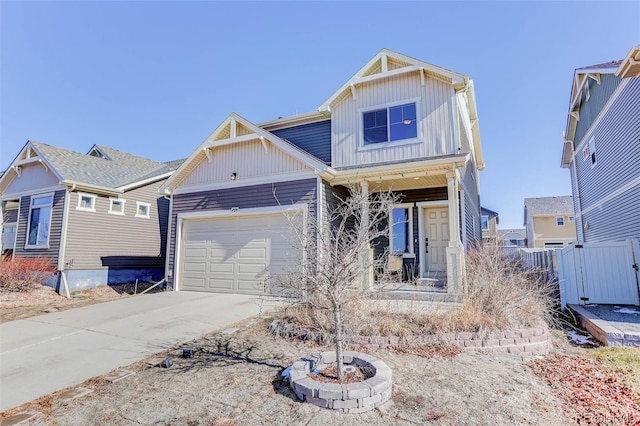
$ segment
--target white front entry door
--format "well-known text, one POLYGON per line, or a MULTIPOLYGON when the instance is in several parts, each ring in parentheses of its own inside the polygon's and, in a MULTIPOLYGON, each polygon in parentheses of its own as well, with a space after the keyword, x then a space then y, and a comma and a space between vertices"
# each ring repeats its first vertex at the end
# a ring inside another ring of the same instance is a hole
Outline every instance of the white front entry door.
POLYGON ((448 207, 425 207, 423 217, 424 222, 423 227, 425 231, 425 241, 424 245, 425 249, 423 266, 425 275, 427 275, 431 272, 443 272, 447 270, 446 254, 446 250, 449 240, 449 224, 448 207))

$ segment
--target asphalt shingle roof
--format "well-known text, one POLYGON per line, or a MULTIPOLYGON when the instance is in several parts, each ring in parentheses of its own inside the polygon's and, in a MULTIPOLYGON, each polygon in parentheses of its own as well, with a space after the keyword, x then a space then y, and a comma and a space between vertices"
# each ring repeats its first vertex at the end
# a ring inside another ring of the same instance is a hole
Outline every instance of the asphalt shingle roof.
POLYGON ((529 216, 542 215, 548 215, 574 213, 574 205, 572 196, 559 196, 555 197, 525 198, 524 202, 525 210, 529 216))
POLYGON ((178 167, 182 160, 164 163, 137 156, 104 146, 96 145, 99 149, 111 159, 106 159, 61 148, 34 141, 30 141, 35 148, 39 151, 64 180, 110 188, 116 188, 158 176, 173 170, 178 167))
POLYGON ((615 60, 617 61, 612 61, 604 63, 592 65, 584 67, 578 68, 575 70, 587 70, 591 69, 610 68, 616 68, 616 69, 620 66, 623 61, 624 60, 615 60))

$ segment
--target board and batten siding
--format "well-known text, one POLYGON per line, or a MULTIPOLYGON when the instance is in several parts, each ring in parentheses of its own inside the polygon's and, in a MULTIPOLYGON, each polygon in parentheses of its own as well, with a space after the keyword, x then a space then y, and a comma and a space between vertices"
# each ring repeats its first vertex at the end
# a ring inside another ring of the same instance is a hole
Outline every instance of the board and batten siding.
POLYGON ((111 196, 96 196, 95 211, 77 210, 79 194, 75 192, 70 194, 69 217, 67 232, 65 255, 65 262, 72 262, 71 270, 126 269, 164 268, 165 260, 165 243, 169 201, 157 192, 166 179, 133 189, 122 194, 117 198, 125 201, 123 215, 109 213, 111 196), (149 218, 136 217, 137 202, 150 203, 149 218))
POLYGON ((421 86, 420 76, 417 71, 356 86, 356 100, 350 95, 345 97, 332 111, 332 166, 337 168, 357 166, 384 162, 458 154, 458 146, 454 129, 457 124, 457 111, 455 107, 455 95, 452 85, 430 77, 425 77, 425 85, 421 86), (369 144, 364 150, 361 146, 361 109, 417 99, 418 115, 418 138, 422 138, 421 142, 406 144, 392 142, 373 148, 369 144))
POLYGON ((331 120, 326 120, 287 128, 270 131, 275 135, 288 141, 303 150, 314 156, 330 166, 331 162, 331 120))
POLYGON ((47 170, 44 166, 39 163, 22 165, 22 170, 19 176, 16 176, 8 186, 4 192, 4 195, 9 194, 19 194, 34 191, 43 188, 51 187, 59 185, 59 180, 52 172, 47 170))
POLYGON ((587 101, 587 91, 583 90, 581 97, 581 104, 579 110, 579 120, 577 124, 574 139, 574 146, 577 146, 589 129, 622 80, 623 79, 612 74, 601 74, 601 80, 599 85, 595 80, 588 78, 589 90, 589 98, 587 101))
POLYGON ((301 172, 309 170, 309 166, 294 158, 289 154, 277 148, 271 143, 267 143, 267 152, 259 140, 215 147, 211 153, 212 159, 211 163, 205 157, 185 178, 180 184, 180 188, 216 183, 229 182, 231 176, 234 172, 238 180, 257 177, 267 177, 292 172, 301 172))
POLYGON ((596 148, 596 164, 592 166, 590 158, 583 159, 581 148, 577 153, 573 162, 579 187, 581 220, 585 242, 615 241, 640 237, 640 106, 637 101, 640 97, 640 77, 621 82, 620 92, 595 127, 586 134, 583 142, 587 144, 589 139, 593 136, 596 148))
POLYGON ((167 271, 172 271, 175 277, 176 240, 177 216, 182 213, 225 211, 234 208, 245 209, 249 208, 281 206, 285 207, 292 204, 307 203, 309 207, 308 215, 316 215, 317 178, 299 180, 280 182, 250 186, 189 193, 176 194, 172 195, 172 205, 170 223, 169 252, 167 266, 167 271))
MULTIPOLYGON (((51 219, 50 223, 48 248, 31 248, 25 249, 25 245, 27 236, 27 228, 29 224, 30 206, 32 196, 21 196, 20 201, 16 241, 14 249, 14 257, 24 257, 28 258, 39 257, 44 257, 57 262, 60 248, 63 223, 65 196, 67 190, 58 190, 53 193, 53 204, 51 212, 51 219)), ((50 194, 52 192, 46 192, 42 194, 34 194, 33 197, 38 197, 42 195, 50 194)))

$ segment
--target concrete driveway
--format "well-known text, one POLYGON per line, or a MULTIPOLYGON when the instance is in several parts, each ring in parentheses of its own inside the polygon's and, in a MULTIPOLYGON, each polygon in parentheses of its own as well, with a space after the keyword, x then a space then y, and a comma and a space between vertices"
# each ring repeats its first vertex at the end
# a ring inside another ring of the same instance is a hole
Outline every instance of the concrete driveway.
POLYGON ((182 342, 194 339, 202 335, 260 313, 260 300, 254 296, 189 292, 163 292, 113 301, 6 323, 0 325, 0 412, 63 388, 80 383, 89 378, 107 373, 115 368, 127 365, 182 342))

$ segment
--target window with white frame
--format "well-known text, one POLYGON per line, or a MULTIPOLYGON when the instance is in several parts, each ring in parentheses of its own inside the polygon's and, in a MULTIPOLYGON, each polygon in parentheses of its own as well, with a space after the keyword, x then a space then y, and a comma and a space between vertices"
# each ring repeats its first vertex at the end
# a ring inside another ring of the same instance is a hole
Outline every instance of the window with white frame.
POLYGON ((482 215, 481 218, 481 229, 484 230, 488 230, 489 228, 489 216, 487 215, 482 215))
POLYGON ((362 116, 363 144, 366 145, 412 139, 416 139, 418 135, 417 128, 417 111, 416 102, 403 104, 395 105, 363 111, 362 116))
POLYGON ((557 216, 556 219, 556 225, 559 226, 563 226, 565 225, 564 216, 557 216))
POLYGON ((573 216, 569 216, 569 222, 575 222, 575 217, 573 216))
POLYGON ((392 209, 390 217, 391 222, 390 231, 390 248, 391 254, 396 255, 408 254, 413 253, 413 244, 412 239, 413 233, 412 219, 413 217, 411 205, 398 205, 392 209))
POLYGON ((26 247, 39 248, 47 248, 49 240, 51 216, 53 203, 53 195, 48 195, 46 196, 32 197, 30 205, 29 220, 26 247))
POLYGON ((595 140, 593 136, 589 141, 588 145, 590 156, 592 166, 596 164, 596 149, 595 140))
POLYGON ((150 216, 150 204, 148 203, 137 202, 136 213, 136 217, 147 218, 151 217, 150 216))
POLYGON ((109 212, 110 214, 123 215, 125 214, 124 208, 125 206, 125 200, 121 199, 112 199, 114 198, 110 199, 110 207, 109 212))
POLYGON ((95 212, 96 194, 78 193, 78 201, 77 210, 79 210, 95 212))

